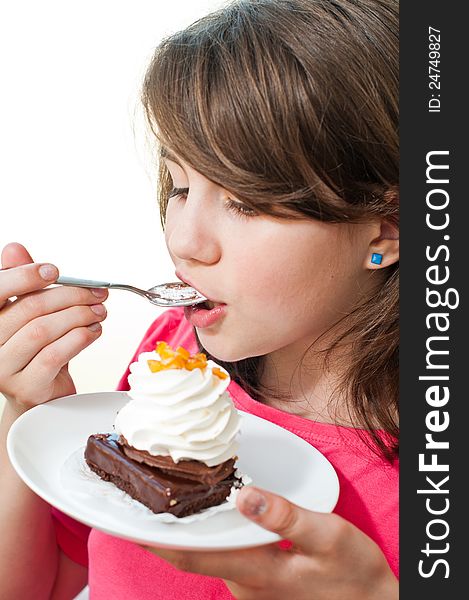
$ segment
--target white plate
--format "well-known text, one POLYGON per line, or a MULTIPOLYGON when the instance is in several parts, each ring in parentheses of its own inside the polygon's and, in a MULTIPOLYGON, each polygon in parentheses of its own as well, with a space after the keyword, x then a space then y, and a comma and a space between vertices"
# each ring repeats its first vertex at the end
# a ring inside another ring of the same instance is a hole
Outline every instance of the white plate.
MULTIPOLYGON (((16 421, 9 432, 7 446, 10 459, 19 476, 39 496, 66 514, 83 523, 112 535, 140 543, 177 548, 196 549, 224 549, 245 548, 271 543, 280 539, 277 535, 262 528, 245 518, 236 510, 221 512, 201 521, 184 524, 171 524, 155 522, 150 519, 136 518, 132 512, 123 509, 119 519, 108 510, 104 501, 101 509, 76 500, 62 485, 60 475, 66 460, 85 444, 90 434, 111 431, 116 413, 129 399, 126 392, 102 392, 87 394, 79 394, 58 399, 29 410, 16 421)), ((268 421, 241 411, 242 416, 238 466, 241 471, 251 476, 253 485, 276 493, 307 509, 323 512, 331 512, 335 506, 339 495, 338 478, 331 464, 320 452, 299 437, 268 421)))

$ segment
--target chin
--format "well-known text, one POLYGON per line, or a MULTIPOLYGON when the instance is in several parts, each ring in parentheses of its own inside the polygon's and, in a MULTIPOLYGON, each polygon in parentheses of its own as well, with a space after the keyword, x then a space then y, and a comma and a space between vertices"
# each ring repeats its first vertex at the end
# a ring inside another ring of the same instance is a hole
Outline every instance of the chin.
POLYGON ((240 350, 234 347, 230 347, 226 345, 221 345, 217 343, 213 343, 213 340, 208 339, 207 341, 200 339, 204 347, 210 355, 214 357, 215 361, 217 360, 225 362, 235 362, 243 359, 248 357, 245 352, 241 352, 240 350))
POLYGON ((212 336, 204 334, 203 331, 198 332, 198 336, 203 346, 214 358, 216 360, 227 362, 236 362, 245 359, 263 354, 263 352, 258 352, 258 348, 250 348, 248 342, 222 336, 212 336))

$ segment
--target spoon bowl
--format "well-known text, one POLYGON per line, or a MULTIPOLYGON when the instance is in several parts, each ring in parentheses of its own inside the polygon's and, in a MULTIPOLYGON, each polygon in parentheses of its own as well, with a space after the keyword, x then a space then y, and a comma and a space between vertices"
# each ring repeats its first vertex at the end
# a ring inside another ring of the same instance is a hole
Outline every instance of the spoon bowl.
POLYGON ((107 282, 60 276, 55 283, 67 286, 94 288, 119 289, 133 292, 145 298, 153 304, 164 307, 190 306, 201 303, 208 299, 192 287, 182 282, 174 282, 159 284, 147 290, 124 284, 118 284, 107 282))

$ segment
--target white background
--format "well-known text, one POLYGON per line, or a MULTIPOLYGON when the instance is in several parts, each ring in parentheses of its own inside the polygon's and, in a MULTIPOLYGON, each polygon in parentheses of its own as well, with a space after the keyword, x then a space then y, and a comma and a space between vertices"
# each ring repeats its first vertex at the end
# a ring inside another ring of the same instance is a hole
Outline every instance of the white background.
MULTIPOLYGON (((0 248, 10 241, 18 241, 26 246, 36 261, 55 263, 63 275, 100 279, 132 284, 144 288, 175 279, 173 266, 166 252, 156 201, 155 164, 139 105, 139 88, 147 65, 155 47, 164 36, 185 26, 225 3, 218 0, 82 0, 78 1, 48 0, 16 0, 2 4, 0 11, 0 67, 2 92, 0 96, 0 248)), ((101 338, 70 363, 78 392, 113 390, 144 333, 161 311, 133 293, 115 290, 106 303, 109 312, 101 338)))

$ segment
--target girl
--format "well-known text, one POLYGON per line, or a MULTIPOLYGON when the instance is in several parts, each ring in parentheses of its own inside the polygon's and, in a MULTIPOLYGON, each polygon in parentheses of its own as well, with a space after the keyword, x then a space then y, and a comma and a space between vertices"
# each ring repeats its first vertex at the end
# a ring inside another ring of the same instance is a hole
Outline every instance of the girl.
MULTIPOLYGON (((160 202, 167 246, 179 277, 199 290, 212 301, 205 310, 170 309, 152 324, 133 359, 161 339, 195 352, 198 347, 224 365, 232 375, 231 394, 238 407, 283 426, 317 447, 335 466, 342 491, 333 515, 309 512, 265 490, 244 488, 239 496, 238 508, 245 516, 286 539, 286 543, 229 552, 184 552, 142 547, 84 527, 47 506, 21 483, 3 455, 1 512, 3 556, 2 598, 71 598, 89 581, 92 598, 241 599, 397 599, 397 431, 398 153, 398 6, 394 0, 239 0, 168 38, 158 47, 143 84, 143 104, 160 149, 160 202)), ((0 277, 0 389, 8 399, 2 421, 2 438, 16 417, 30 407, 76 391, 67 369, 69 360, 100 336, 106 291, 59 287, 44 290, 59 274, 53 265, 36 265, 23 246, 11 243, 3 250, 0 277)), ((118 387, 127 390, 127 372, 118 387)))

